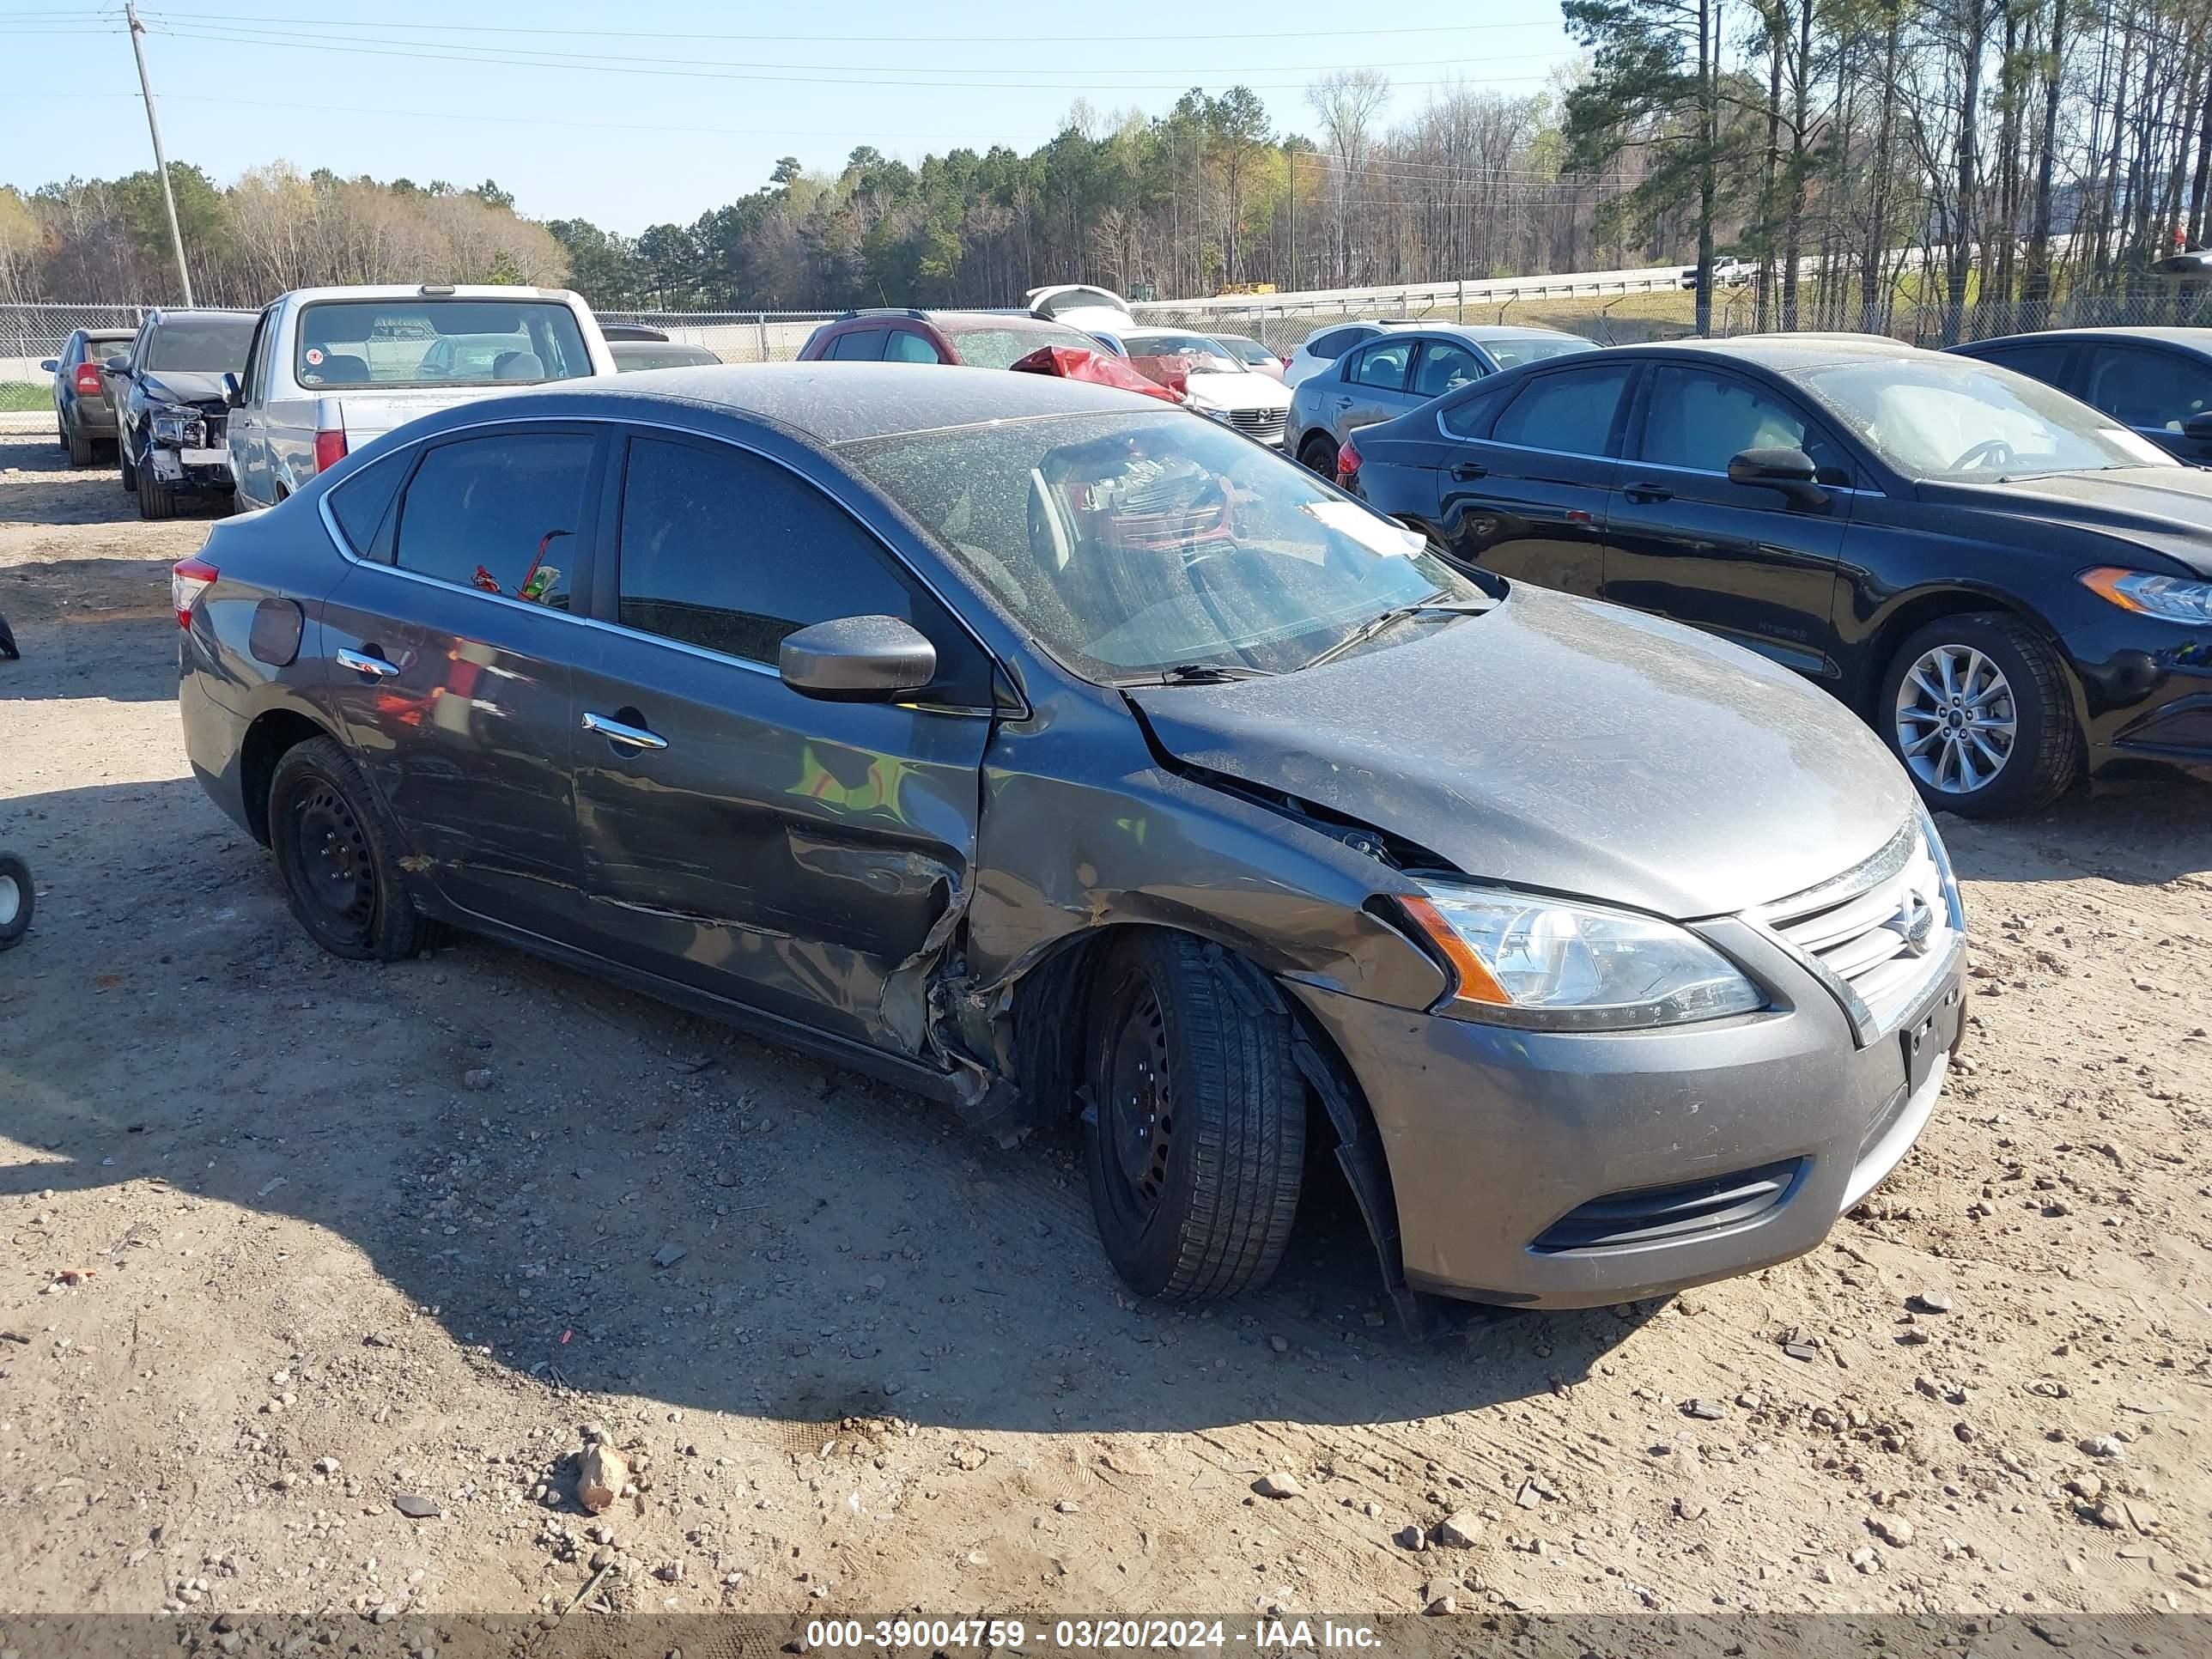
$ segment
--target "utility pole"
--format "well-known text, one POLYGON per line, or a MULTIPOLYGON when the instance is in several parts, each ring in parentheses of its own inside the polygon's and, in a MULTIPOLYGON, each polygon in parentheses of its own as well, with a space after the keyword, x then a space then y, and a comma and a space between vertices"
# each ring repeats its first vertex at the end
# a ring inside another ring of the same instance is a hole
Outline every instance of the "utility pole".
POLYGON ((162 196, 185 307, 192 307, 195 301, 168 170, 161 139, 142 42, 144 27, 135 9, 135 0, 126 0, 125 9, 142 89, 162 196))
POLYGON ((1285 155, 1288 185, 1289 211, 1287 275, 1284 288, 1286 292, 1297 292, 1296 229, 1296 198, 1295 158, 1297 152, 1295 146, 1285 146, 1285 155))

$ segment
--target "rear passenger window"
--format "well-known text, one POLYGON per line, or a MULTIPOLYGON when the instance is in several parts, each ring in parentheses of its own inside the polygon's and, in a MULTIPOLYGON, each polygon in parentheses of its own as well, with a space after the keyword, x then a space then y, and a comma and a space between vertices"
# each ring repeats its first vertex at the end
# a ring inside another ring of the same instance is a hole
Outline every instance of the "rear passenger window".
POLYGON ((1499 416, 1492 432, 1492 440, 1499 443, 1579 455, 1602 456, 1607 452, 1613 422, 1631 371, 1626 365, 1572 370, 1548 374, 1528 382, 1499 416))
POLYGON ((362 469, 331 489, 329 500, 330 511, 349 547, 357 556, 388 561, 390 545, 378 546, 379 530, 385 525, 412 455, 404 453, 389 456, 362 469))
POLYGON ((967 707, 989 705, 989 678, 974 648, 930 598, 893 566, 873 537, 823 491, 776 464, 747 452, 636 437, 630 441, 620 525, 619 619, 623 626, 750 662, 774 666, 784 636, 816 623, 852 616, 887 614, 909 622, 938 647, 940 674, 930 694, 967 707))
POLYGON ((1368 331, 1358 328, 1346 328, 1332 331, 1310 342, 1307 348, 1310 354, 1316 358, 1333 361, 1367 337, 1368 331))
POLYGON ((935 347, 924 337, 908 330, 896 330, 889 332, 884 355, 885 361, 936 364, 940 362, 935 347))
POLYGON ((832 341, 824 356, 831 360, 856 361, 876 361, 881 358, 884 349, 885 331, 880 329, 861 329, 842 335, 832 341))
POLYGON ((1344 377, 1363 386, 1395 391, 1403 389, 1407 365, 1415 343, 1401 338, 1370 345, 1352 359, 1344 377))
POLYGON ((547 433, 466 440, 434 447, 426 454, 404 493, 398 526, 395 562, 400 568, 459 586, 566 609, 570 607, 567 569, 584 522, 586 495, 598 440, 583 434, 547 433))

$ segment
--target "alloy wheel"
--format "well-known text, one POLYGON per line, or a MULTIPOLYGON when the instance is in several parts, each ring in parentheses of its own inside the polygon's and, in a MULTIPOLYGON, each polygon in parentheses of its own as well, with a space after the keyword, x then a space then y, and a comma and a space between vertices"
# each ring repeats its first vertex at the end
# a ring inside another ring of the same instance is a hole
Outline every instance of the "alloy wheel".
POLYGON ((1907 672, 1899 688, 1894 714, 1898 750, 1917 778, 1927 787, 1945 794, 1967 795, 1992 784, 2009 761, 2018 736, 2018 709, 2011 685, 1999 665, 1984 652, 1964 644, 1940 644, 1923 653, 1907 672))

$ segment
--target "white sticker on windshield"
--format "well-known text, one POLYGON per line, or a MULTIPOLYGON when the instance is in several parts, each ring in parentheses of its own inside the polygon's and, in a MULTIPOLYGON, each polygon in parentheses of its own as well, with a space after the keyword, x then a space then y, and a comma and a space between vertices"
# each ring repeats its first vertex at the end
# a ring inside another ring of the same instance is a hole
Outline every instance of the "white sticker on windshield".
POLYGON ((312 366, 321 364, 325 360, 325 354, 319 348, 309 347, 305 354, 305 361, 312 366))
POLYGON ((1368 550, 1379 556, 1409 557, 1422 552, 1425 546, 1425 538, 1351 502, 1325 500, 1303 503, 1300 509, 1316 519, 1322 526, 1348 536, 1368 550))

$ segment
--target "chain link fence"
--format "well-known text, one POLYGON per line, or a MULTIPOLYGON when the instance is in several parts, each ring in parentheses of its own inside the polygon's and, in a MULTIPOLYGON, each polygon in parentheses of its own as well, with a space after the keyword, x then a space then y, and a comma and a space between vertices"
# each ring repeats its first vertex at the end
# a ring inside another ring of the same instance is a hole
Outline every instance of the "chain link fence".
MULTIPOLYGON (((1321 296, 1139 303, 1131 308, 1141 324, 1250 337, 1284 356, 1316 332, 1342 322, 1383 317, 1437 323, 1510 324, 1557 328, 1609 344, 1686 337, 1695 332, 1695 294, 1672 276, 1632 280, 1433 283, 1321 296)), ((2047 328, 2098 325, 2212 325, 2212 298, 2203 283, 2167 283, 2106 291, 2073 290, 2050 302, 1967 303, 1958 332, 1966 339, 2047 328)), ((651 326, 678 342, 704 347, 729 364, 793 361, 817 325, 843 313, 824 311, 684 312, 602 310, 602 322, 651 326)), ((1797 305, 1802 329, 1882 332, 1919 345, 1939 345, 1946 337, 1948 310, 1942 297, 1900 286, 1869 301, 1855 280, 1826 294, 1818 280, 1802 284, 1797 305)), ((0 305, 0 382, 43 380, 40 366, 78 327, 137 328, 148 307, 50 304, 0 305)), ((1778 329, 1778 301, 1771 295, 1763 316, 1755 289, 1747 285, 1723 289, 1714 295, 1711 332, 1725 337, 1778 329)))

